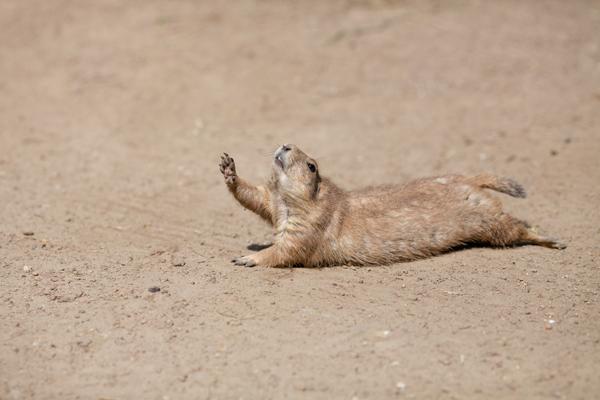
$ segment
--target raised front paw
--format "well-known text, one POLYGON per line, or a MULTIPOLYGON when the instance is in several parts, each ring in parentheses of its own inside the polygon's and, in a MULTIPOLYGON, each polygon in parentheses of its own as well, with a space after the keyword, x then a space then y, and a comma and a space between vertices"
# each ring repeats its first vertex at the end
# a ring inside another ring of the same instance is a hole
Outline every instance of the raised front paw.
POLYGON ((227 185, 231 185, 235 183, 237 176, 236 172, 234 159, 230 157, 226 152, 221 157, 220 170, 224 177, 227 185))
POLYGON ((253 267, 257 265, 256 261, 251 257, 253 256, 243 256, 241 257, 237 257, 232 260, 232 263, 236 265, 247 267, 253 267))

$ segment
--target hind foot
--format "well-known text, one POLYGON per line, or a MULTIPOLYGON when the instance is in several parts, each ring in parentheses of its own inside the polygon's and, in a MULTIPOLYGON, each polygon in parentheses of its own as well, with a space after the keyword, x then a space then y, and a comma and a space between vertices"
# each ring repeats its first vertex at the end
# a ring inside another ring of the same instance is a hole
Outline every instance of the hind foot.
POLYGON ((567 248, 567 245, 563 242, 555 238, 547 237, 543 237, 544 245, 551 248, 556 249, 562 250, 567 248))
POLYGON ((568 246, 563 242, 556 238, 538 235, 538 234, 530 230, 525 240, 525 244, 529 244, 538 245, 550 248, 562 250, 568 246))

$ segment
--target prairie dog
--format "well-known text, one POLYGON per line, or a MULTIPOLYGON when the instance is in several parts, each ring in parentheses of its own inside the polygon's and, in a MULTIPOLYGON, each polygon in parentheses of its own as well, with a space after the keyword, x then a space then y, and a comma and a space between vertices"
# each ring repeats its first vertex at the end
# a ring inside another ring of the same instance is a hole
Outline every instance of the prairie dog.
POLYGON ((274 154, 271 179, 263 186, 254 186, 237 176, 234 160, 226 153, 221 157, 220 169, 229 190, 241 205, 257 214, 274 227, 274 240, 271 246, 254 254, 233 259, 234 264, 248 267, 259 266, 273 267, 302 265, 306 266, 387 264, 433 256, 466 244, 473 244, 500 247, 532 244, 559 249, 567 247, 555 239, 538 235, 530 229, 528 224, 503 212, 500 201, 483 189, 490 189, 523 199, 527 195, 522 186, 510 179, 484 174, 471 177, 452 175, 420 179, 401 185, 376 186, 354 191, 345 191, 320 174, 317 162, 295 146, 287 144, 278 148, 274 154))

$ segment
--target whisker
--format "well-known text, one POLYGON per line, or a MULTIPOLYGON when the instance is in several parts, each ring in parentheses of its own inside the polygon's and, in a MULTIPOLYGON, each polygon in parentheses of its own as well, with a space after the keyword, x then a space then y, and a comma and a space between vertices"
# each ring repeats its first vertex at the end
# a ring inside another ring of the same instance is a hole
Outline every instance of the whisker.
POLYGON ((274 152, 264 153, 260 152, 257 154, 261 157, 269 158, 273 158, 274 154, 274 152))

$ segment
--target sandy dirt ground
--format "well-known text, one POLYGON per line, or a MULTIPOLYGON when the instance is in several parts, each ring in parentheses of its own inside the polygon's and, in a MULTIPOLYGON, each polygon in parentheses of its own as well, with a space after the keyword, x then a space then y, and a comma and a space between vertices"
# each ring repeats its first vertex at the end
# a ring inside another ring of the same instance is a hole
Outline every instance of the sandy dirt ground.
POLYGON ((263 1, 259 2, 2 0, 0 6, 0 399, 359 399, 431 398, 590 399, 600 397, 600 1, 263 1), (569 243, 564 252, 535 247, 507 249, 474 248, 420 261, 386 266, 276 269, 233 267, 229 259, 252 251, 246 247, 269 241, 270 228, 231 199, 218 170, 219 153, 226 151, 235 157, 240 175, 256 183, 269 174, 272 151, 282 143, 294 143, 319 160, 321 172, 346 188, 405 181, 430 174, 491 172, 515 178, 529 190, 527 200, 503 197, 507 210, 569 243))

